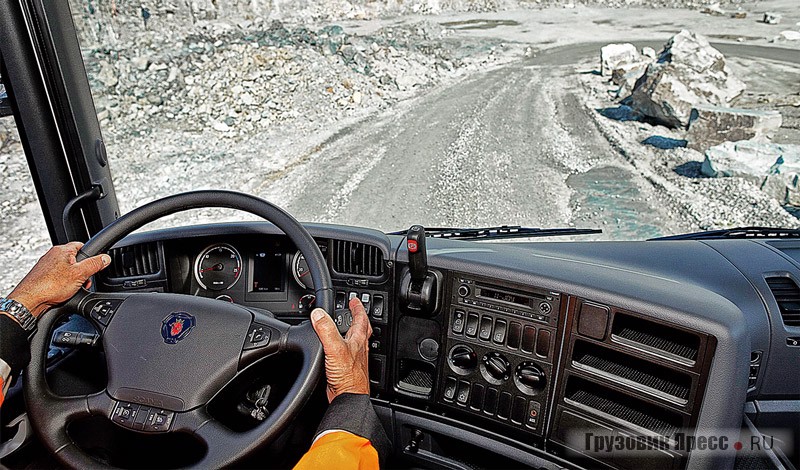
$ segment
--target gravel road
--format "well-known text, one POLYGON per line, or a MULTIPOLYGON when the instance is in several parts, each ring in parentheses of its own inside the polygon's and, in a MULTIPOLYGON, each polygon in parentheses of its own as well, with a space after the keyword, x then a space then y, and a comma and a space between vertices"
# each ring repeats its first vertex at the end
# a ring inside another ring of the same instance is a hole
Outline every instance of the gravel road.
MULTIPOLYGON (((541 226, 597 226, 604 229, 603 239, 641 238, 684 232, 693 228, 679 207, 665 202, 658 189, 615 150, 601 133, 577 95, 580 90, 575 72, 576 65, 595 55, 603 43, 556 47, 529 59, 482 74, 344 130, 325 143, 320 151, 269 186, 264 196, 282 205, 301 220, 333 222, 397 230, 418 222, 428 226, 510 224, 541 226)), ((796 63, 799 59, 795 51, 753 46, 717 44, 725 54, 762 57, 796 63)))

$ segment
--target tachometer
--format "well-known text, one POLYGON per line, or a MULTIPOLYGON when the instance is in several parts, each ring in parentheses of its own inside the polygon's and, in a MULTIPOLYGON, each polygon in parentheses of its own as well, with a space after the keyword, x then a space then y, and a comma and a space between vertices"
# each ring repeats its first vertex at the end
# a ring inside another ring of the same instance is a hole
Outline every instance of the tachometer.
POLYGON ((229 289, 234 286, 239 279, 242 271, 242 263, 241 256, 235 248, 226 244, 214 245, 204 250, 197 258, 194 271, 195 277, 199 285, 206 290, 218 291, 229 289))
POLYGON ((313 283, 308 266, 303 254, 299 251, 293 256, 291 267, 294 278, 301 287, 305 289, 313 289, 313 283))

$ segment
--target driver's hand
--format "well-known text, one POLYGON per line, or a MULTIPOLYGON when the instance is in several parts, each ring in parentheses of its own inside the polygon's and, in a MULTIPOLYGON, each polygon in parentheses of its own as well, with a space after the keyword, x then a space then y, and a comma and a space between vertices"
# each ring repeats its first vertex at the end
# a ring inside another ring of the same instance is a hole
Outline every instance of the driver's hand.
POLYGON ((356 297, 349 301, 349 307, 353 317, 352 325, 343 339, 331 317, 322 309, 318 308, 312 311, 311 316, 312 324, 323 345, 325 357, 325 365, 327 381, 327 397, 330 403, 337 396, 344 393, 369 394, 368 355, 368 341, 373 332, 363 305, 356 297))
POLYGON ((76 256, 83 244, 79 242, 71 242, 66 244, 52 247, 35 265, 8 297, 22 303, 34 316, 38 316, 52 307, 68 300, 85 284, 89 287, 89 278, 110 264, 111 258, 105 253, 76 263, 76 256))

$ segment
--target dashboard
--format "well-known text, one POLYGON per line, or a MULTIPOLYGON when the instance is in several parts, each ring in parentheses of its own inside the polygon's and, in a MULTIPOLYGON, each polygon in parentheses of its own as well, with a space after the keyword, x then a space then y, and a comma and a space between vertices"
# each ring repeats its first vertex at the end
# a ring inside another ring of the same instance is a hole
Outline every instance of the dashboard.
MULTIPOLYGON (((411 256, 405 238, 367 229, 323 224, 306 224, 327 260, 336 293, 336 323, 348 321, 341 311, 354 296, 364 303, 373 327, 369 364, 373 403, 393 439, 396 453, 414 464, 462 468, 465 460, 491 466, 642 468, 789 468, 797 464, 798 444, 788 438, 778 447, 742 453, 732 447, 711 452, 684 436, 714 436, 781 429, 800 435, 800 374, 786 374, 800 363, 800 242, 788 240, 484 243, 436 239, 427 240, 428 277, 434 302, 421 308, 404 292, 411 256), (644 442, 636 453, 599 448, 586 435, 644 442)), ((235 223, 172 229, 131 235, 112 249, 112 266, 101 280, 100 291, 168 292, 209 297, 267 311, 291 324, 306 320, 315 301, 304 258, 284 235, 269 223, 235 223)))

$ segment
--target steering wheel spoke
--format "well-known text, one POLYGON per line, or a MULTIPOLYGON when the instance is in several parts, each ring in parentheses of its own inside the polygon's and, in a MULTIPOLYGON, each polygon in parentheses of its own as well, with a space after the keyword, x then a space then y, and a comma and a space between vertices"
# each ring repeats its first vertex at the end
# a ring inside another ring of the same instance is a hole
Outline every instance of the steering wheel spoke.
POLYGON ((137 294, 117 293, 94 293, 82 289, 79 293, 68 302, 67 307, 73 309, 86 318, 92 320, 101 330, 105 330, 111 321, 114 315, 125 300, 131 296, 137 294))

